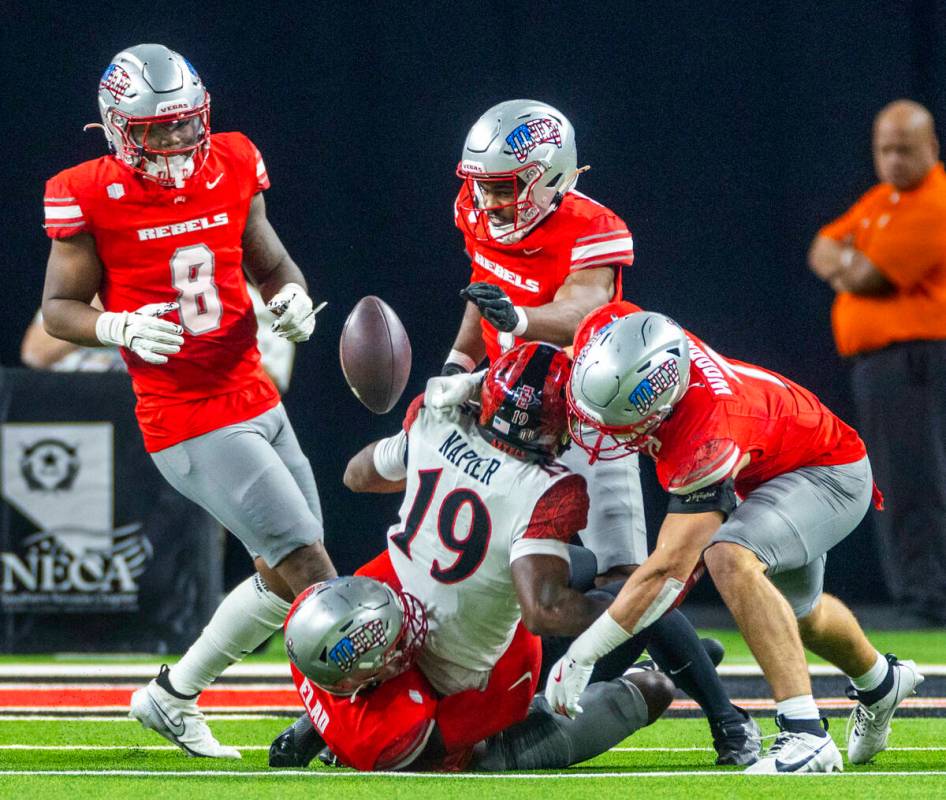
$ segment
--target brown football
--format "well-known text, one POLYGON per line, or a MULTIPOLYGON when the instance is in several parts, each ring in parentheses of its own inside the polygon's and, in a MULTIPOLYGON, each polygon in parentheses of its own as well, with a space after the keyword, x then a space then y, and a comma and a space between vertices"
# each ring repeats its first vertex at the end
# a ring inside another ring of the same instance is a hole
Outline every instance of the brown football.
POLYGON ((357 303, 346 320, 340 337, 339 352, 342 371, 349 386, 357 398, 373 413, 382 414, 390 411, 400 398, 409 378, 412 356, 410 341, 403 325, 394 310, 377 296, 366 296, 357 303))

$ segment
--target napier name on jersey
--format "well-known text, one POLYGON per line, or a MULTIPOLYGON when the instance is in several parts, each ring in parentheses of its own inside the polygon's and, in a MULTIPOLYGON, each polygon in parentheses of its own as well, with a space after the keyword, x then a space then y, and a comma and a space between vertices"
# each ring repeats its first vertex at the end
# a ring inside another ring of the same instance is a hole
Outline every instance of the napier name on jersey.
MULTIPOLYGON (((630 266, 633 262, 633 239, 624 221, 608 208, 575 190, 566 193, 558 208, 522 239, 514 244, 481 241, 474 234, 476 219, 462 214, 461 208, 473 205, 465 184, 455 202, 455 223, 464 236, 466 250, 472 262, 472 282, 488 282, 501 287, 515 306, 532 307, 550 303, 572 271, 609 265, 630 266)), ((481 323, 484 343, 491 363, 504 351, 523 341, 507 333, 500 333, 484 319, 481 323)), ((621 269, 616 269, 613 298, 620 298, 622 292, 621 269)))
POLYGON ((280 396, 260 365, 254 314, 242 270, 242 239, 253 195, 270 186, 265 166, 255 146, 241 133, 212 134, 209 158, 200 173, 180 188, 169 188, 141 178, 117 159, 107 155, 61 172, 47 182, 45 197, 45 229, 50 238, 63 239, 83 232, 93 235, 98 256, 106 267, 99 295, 106 311, 132 311, 146 304, 178 301, 185 342, 180 353, 161 366, 150 365, 123 348, 123 352, 138 400, 136 411, 147 449, 151 453, 226 425, 250 419, 276 406, 280 396))
POLYGON ((486 686, 490 671, 513 639, 521 612, 510 572, 510 562, 527 555, 548 554, 567 559, 566 542, 587 523, 588 498, 584 479, 556 462, 548 465, 518 459, 491 446, 478 431, 475 416, 465 413, 444 420, 422 406, 422 396, 414 401, 405 420, 402 453, 410 465, 399 522, 388 530, 388 553, 403 588, 418 598, 428 611, 429 634, 418 664, 435 688, 445 694, 486 686))

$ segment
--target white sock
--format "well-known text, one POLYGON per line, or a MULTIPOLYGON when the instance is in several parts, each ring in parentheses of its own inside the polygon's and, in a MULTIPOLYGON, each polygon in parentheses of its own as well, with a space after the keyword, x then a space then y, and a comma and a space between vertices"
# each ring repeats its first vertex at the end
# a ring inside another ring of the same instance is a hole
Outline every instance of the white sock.
POLYGON ((860 676, 856 677, 849 676, 855 688, 861 691, 868 691, 878 688, 886 677, 889 667, 889 663, 883 655, 877 652, 875 663, 867 672, 860 676))
POLYGON ((203 691, 230 665, 241 660, 269 638, 282 625, 291 605, 268 589, 257 573, 236 587, 226 596, 199 637, 178 662, 170 668, 169 679, 174 690, 183 695, 192 695, 203 691))
POLYGON ((777 714, 783 716, 787 719, 808 720, 820 720, 821 716, 817 706, 812 695, 808 694, 789 698, 783 701, 779 701, 776 705, 777 714))

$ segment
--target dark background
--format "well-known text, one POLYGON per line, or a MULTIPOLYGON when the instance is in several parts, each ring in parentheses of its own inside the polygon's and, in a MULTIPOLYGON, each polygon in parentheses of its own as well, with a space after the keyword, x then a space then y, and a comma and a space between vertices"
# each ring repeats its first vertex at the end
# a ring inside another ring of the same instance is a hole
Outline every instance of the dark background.
MULTIPOLYGON (((41 231, 43 181, 60 169, 105 152, 100 132, 82 133, 82 124, 97 121, 96 82, 115 51, 143 41, 162 42, 190 58, 213 95, 212 124, 216 131, 240 129, 255 141, 266 160, 273 187, 267 195, 270 219, 307 276, 315 300, 328 299, 313 341, 300 347, 287 407, 320 481, 330 548, 344 571, 380 547, 397 499, 355 497, 339 483, 346 459, 366 442, 395 431, 406 403, 438 369, 449 349, 463 308, 457 294, 469 275, 450 207, 459 184, 453 173, 465 133, 482 111, 498 101, 522 96, 545 100, 562 110, 576 127, 580 162, 593 165, 578 187, 624 216, 635 237, 636 262, 624 277, 627 298, 670 314, 724 354, 773 367, 813 389, 835 410, 853 422, 846 367, 833 351, 829 325, 830 291, 807 272, 804 253, 817 228, 851 204, 874 180, 869 148, 871 119, 883 104, 902 96, 917 99, 942 118, 946 99, 946 8, 939 2, 795 2, 368 4, 69 4, 6 7, 2 32, 4 278, 2 364, 19 364, 19 339, 39 303, 48 243, 41 231), (373 417, 349 393, 338 366, 337 341, 344 318, 358 297, 379 294, 401 315, 414 346, 414 371, 405 398, 388 417, 373 417)), ((852 600, 879 600, 870 531, 864 526, 829 559, 829 587, 852 600)), ((662 502, 648 477, 652 517, 662 502)))

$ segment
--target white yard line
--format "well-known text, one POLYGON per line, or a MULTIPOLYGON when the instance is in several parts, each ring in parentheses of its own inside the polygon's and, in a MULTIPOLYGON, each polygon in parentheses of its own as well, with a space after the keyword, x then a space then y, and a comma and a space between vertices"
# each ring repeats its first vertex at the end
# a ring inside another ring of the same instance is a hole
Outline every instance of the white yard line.
MULTIPOLYGON (((759 776, 747 775, 742 771, 699 770, 648 772, 564 772, 537 774, 499 773, 427 773, 405 772, 358 772, 319 770, 284 770, 250 771, 216 770, 173 771, 152 770, 0 770, 0 776, 139 777, 267 777, 271 778, 302 777, 320 779, 417 778, 440 781, 447 780, 547 780, 628 779, 697 777, 750 779, 759 776)), ((777 776, 780 780, 793 779, 814 779, 843 780, 849 778, 904 777, 909 776, 946 776, 946 770, 933 771, 869 771, 826 774, 822 773, 787 774, 777 776)))

